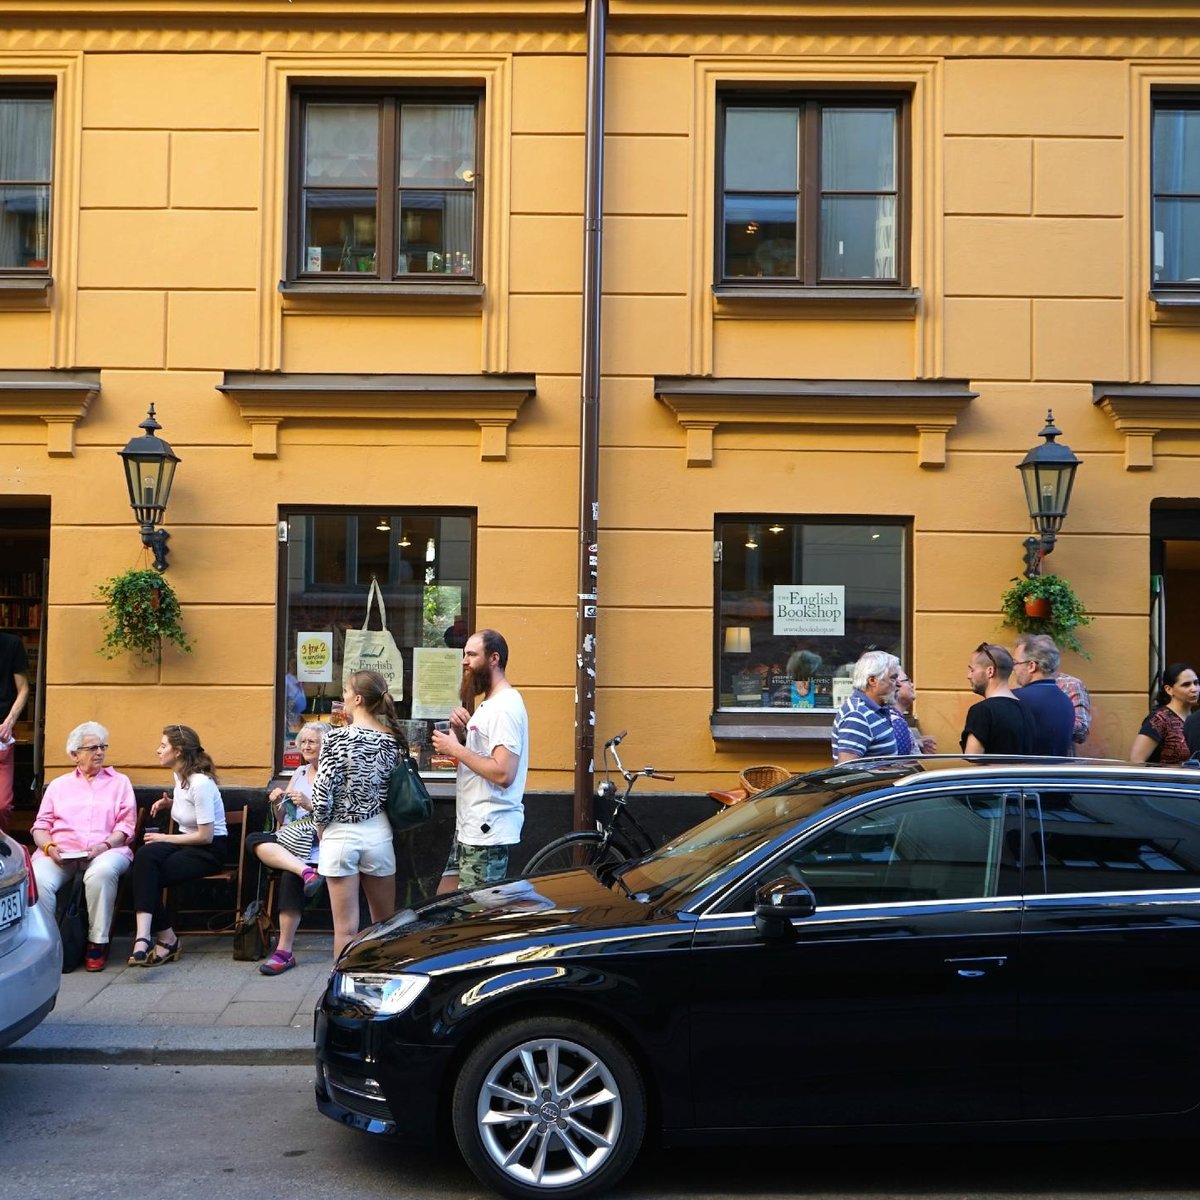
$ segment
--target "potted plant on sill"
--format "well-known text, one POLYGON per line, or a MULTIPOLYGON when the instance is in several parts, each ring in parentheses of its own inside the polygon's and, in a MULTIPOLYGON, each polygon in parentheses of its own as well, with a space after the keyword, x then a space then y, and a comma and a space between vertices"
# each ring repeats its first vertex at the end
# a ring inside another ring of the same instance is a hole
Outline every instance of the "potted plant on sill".
POLYGON ((129 570, 99 585, 98 594, 105 604, 105 637, 99 652, 110 660, 123 652, 135 653, 143 665, 160 662, 163 640, 172 642, 185 652, 191 653, 191 647, 181 624, 181 608, 175 592, 158 571, 146 568, 129 570))
POLYGON ((1001 595, 1001 610, 1004 624, 1021 633, 1037 633, 1050 635, 1061 650, 1072 650, 1086 657, 1090 657, 1079 642, 1076 629, 1091 623, 1092 619, 1068 581, 1057 575, 1038 575, 1031 578, 1014 578, 1011 586, 1001 595))

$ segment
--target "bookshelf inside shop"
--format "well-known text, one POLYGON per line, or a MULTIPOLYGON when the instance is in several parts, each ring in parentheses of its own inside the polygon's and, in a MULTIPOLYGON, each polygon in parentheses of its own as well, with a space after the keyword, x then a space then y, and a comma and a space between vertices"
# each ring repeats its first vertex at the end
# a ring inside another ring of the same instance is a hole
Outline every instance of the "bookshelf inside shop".
POLYGON ((43 771, 42 760, 45 620, 45 595, 49 541, 48 513, 22 509, 14 511, 0 510, 0 629, 17 636, 23 643, 27 660, 30 693, 21 717, 15 726, 13 797, 16 809, 36 808, 40 795, 43 771))

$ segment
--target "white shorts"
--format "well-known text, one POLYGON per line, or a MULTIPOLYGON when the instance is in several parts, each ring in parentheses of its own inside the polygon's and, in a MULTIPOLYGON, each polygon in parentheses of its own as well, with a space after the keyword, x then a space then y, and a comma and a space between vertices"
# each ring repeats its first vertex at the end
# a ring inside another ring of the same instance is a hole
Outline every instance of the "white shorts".
POLYGON ((396 862, 392 839, 392 827, 386 814, 382 813, 361 823, 330 823, 321 834, 319 845, 318 871, 322 876, 334 878, 356 875, 385 876, 396 874, 396 862))

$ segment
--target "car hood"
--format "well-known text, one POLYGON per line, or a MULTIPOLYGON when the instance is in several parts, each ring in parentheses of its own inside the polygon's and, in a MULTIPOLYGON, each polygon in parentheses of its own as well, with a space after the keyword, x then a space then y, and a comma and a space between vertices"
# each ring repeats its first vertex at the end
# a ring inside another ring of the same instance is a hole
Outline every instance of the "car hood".
POLYGON ((576 953, 591 940, 604 944, 615 930, 633 925, 642 930, 658 921, 677 921, 676 915, 658 912, 655 906, 627 895, 616 882, 607 886, 585 869, 516 880, 441 896, 415 909, 405 909, 369 930, 347 948, 337 965, 338 969, 370 971, 404 970, 444 971, 488 961, 519 961, 533 957, 554 957, 556 946, 568 942, 576 953))

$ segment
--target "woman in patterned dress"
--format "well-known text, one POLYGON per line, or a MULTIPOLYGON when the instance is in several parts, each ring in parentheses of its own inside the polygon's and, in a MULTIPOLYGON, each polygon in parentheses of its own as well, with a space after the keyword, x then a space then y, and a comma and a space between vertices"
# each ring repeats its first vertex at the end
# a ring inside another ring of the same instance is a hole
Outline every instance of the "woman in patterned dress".
POLYGON ((1191 756, 1184 735, 1184 721, 1196 707, 1200 696, 1200 678, 1191 666, 1183 663, 1175 663, 1167 666, 1163 673, 1159 699, 1160 706, 1147 716, 1134 740, 1130 753, 1131 762, 1157 762, 1167 765, 1183 763, 1191 756))

